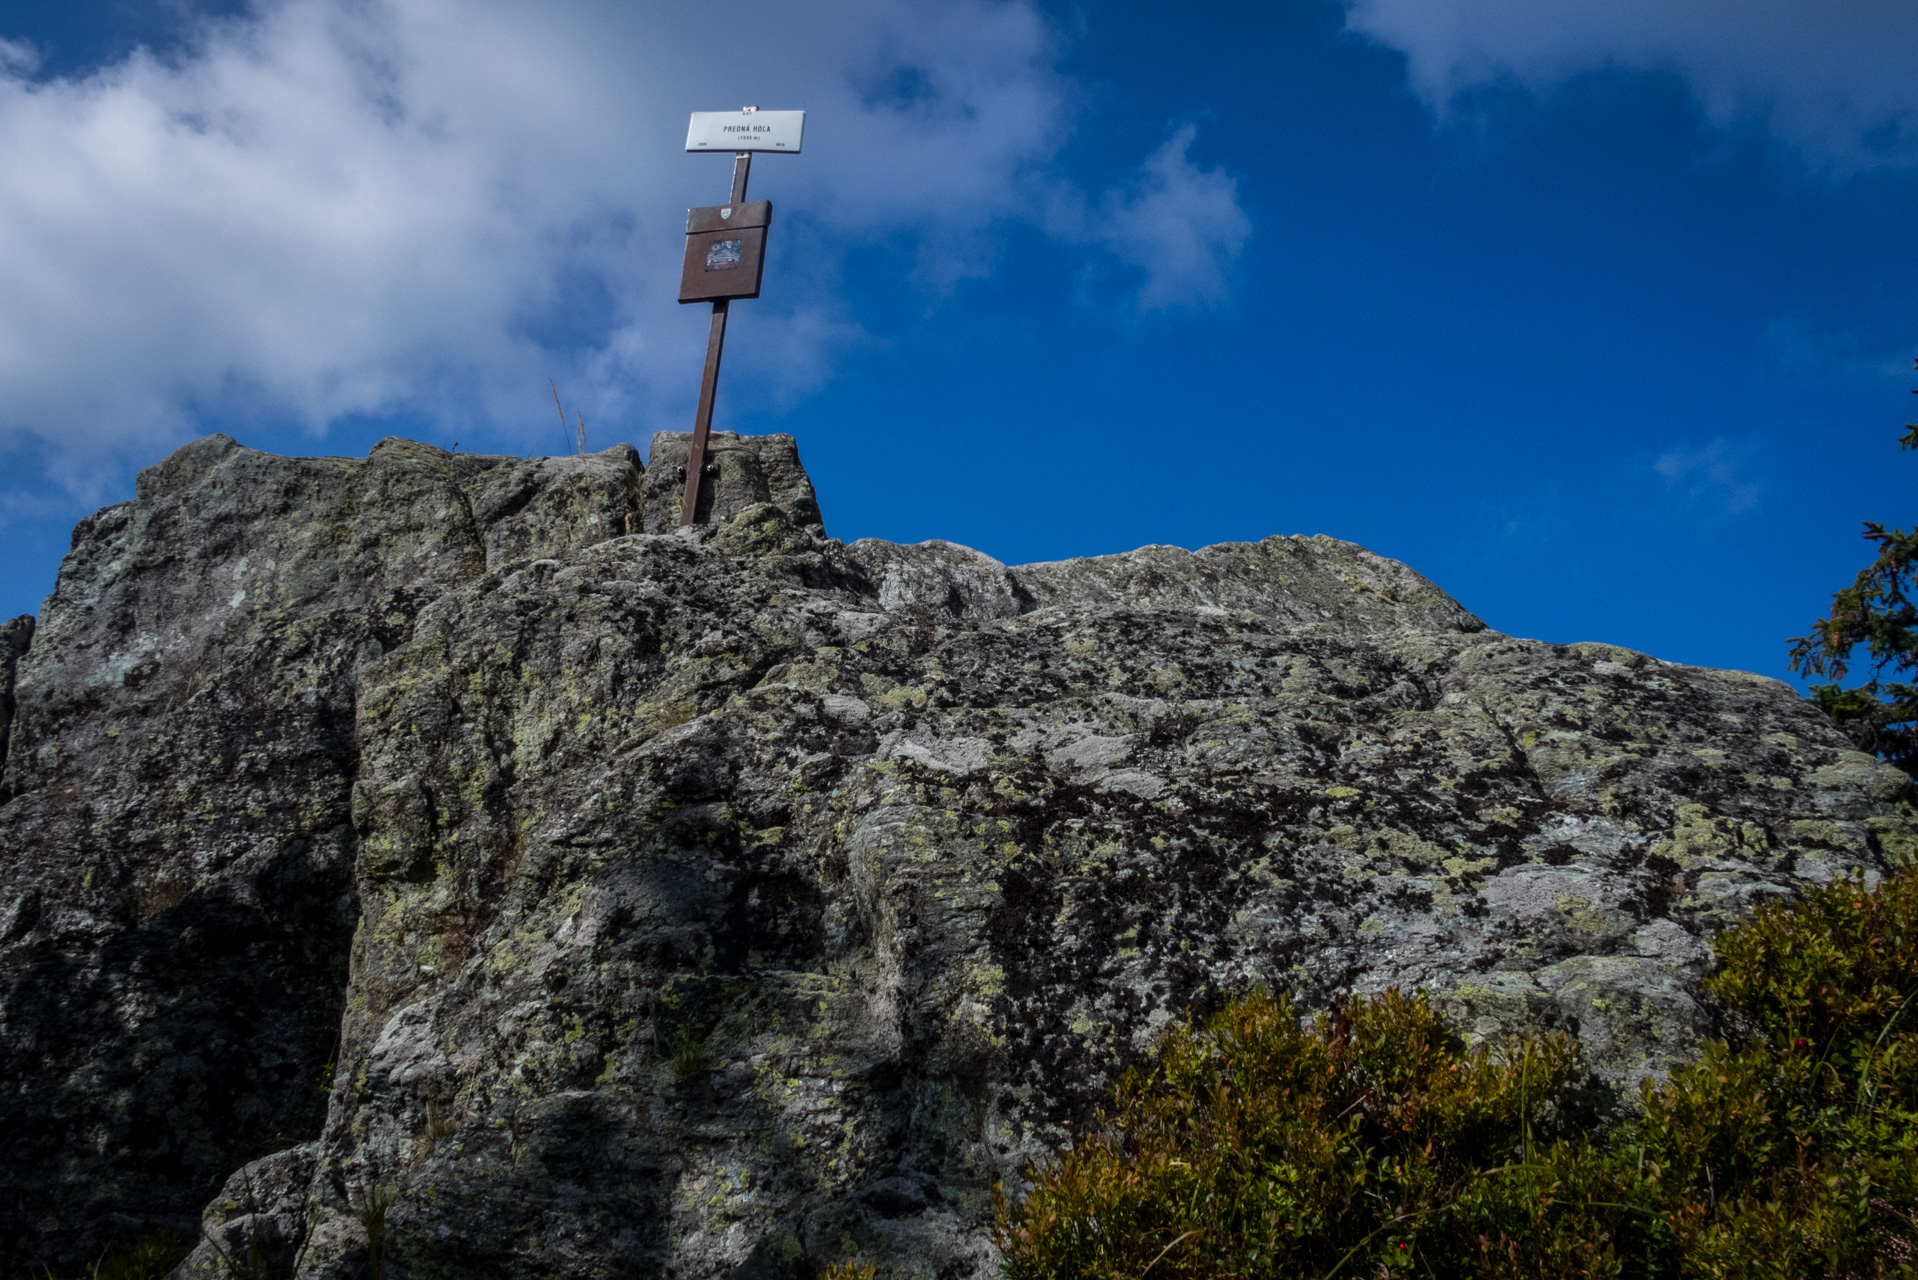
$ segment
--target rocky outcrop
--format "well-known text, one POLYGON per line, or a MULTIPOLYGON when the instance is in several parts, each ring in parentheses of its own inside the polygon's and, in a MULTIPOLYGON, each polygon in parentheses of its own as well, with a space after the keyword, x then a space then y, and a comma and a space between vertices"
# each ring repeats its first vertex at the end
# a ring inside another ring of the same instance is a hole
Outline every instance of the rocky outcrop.
MULTIPOLYGON (((741 437, 728 431, 710 435, 696 523, 704 525, 729 523, 743 509, 761 503, 772 503, 796 526, 823 536, 824 528, 814 489, 800 462, 793 436, 741 437)), ((652 441, 652 465, 644 479, 642 529, 649 533, 669 533, 680 527, 685 464, 691 451, 688 433, 661 433, 652 441)))
MULTIPOLYGON (((359 667, 405 639, 424 604, 516 557, 570 553, 638 518, 638 453, 627 445, 584 459, 474 458, 404 441, 384 441, 367 459, 269 457, 217 435, 195 442, 139 476, 137 498, 83 520, 13 685, 18 700, 0 790, 0 1000, 0 1221, 1 1273, 38 1260, 76 1267, 108 1241, 168 1224, 189 1231, 201 1207, 241 1162, 316 1134, 324 1109, 324 1067, 334 1058, 356 907, 350 795, 360 765, 354 723, 359 667)), ((7 655, 22 647, 27 629, 9 625, 7 655)))
POLYGON ((1496 634, 1407 567, 1324 537, 1009 567, 962 547, 830 540, 790 438, 719 438, 707 524, 677 529, 679 436, 663 435, 647 473, 623 450, 583 459, 467 459, 392 440, 364 460, 271 459, 213 437, 146 473, 138 499, 84 524, 25 662, 0 835, 8 907, 0 1045, 8 1078, 5 1231, 55 1257, 145 1223, 207 1221, 190 1275, 255 1244, 317 1278, 363 1274, 376 1239, 389 1276, 797 1276, 855 1253, 894 1273, 946 1279, 990 1270, 990 1190, 1058 1143, 1168 1020, 1262 981, 1314 1000, 1394 984, 1432 989, 1468 1038, 1531 1025, 1574 1031, 1604 1079, 1623 1086, 1686 1053, 1711 1023, 1697 992, 1710 932, 1798 882, 1887 867, 1913 846, 1908 779, 1862 754, 1778 681, 1674 665, 1602 644, 1552 645, 1496 634))

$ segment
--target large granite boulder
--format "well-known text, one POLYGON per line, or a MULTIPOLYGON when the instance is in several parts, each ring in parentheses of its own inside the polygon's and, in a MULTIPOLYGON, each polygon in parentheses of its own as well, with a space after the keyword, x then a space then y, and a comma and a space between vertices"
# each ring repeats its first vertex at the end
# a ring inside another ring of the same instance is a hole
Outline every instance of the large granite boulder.
POLYGON ((1550 1026, 1578 1034, 1597 1073, 1621 1091, 1691 1050, 1713 1021, 1698 992, 1712 932, 1800 882, 1893 866, 1913 848, 1909 786, 1775 680, 1674 665, 1603 644, 1550 645, 1496 634, 1411 569, 1323 536, 1012 567, 962 547, 830 540, 790 438, 720 438, 705 524, 678 530, 673 500, 685 437, 659 436, 646 474, 628 450, 579 459, 468 459, 393 440, 364 460, 273 459, 213 437, 149 471, 138 499, 85 522, 23 663, 0 822, 0 1070, 8 1080, 1 1231, 58 1260, 153 1223, 207 1231, 185 1274, 217 1274, 220 1254, 254 1247, 311 1277, 363 1276, 376 1248, 387 1276, 802 1276, 854 1254, 897 1274, 949 1279, 991 1271, 991 1189, 1058 1144, 1166 1022, 1259 982, 1318 1000, 1394 984, 1434 991, 1468 1038, 1550 1026))

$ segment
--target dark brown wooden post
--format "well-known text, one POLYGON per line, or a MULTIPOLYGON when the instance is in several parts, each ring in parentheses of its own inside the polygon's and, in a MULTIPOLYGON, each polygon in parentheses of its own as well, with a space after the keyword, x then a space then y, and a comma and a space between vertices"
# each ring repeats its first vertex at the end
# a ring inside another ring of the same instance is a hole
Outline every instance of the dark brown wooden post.
MULTIPOLYGON (((681 526, 695 523, 700 489, 706 466, 706 452, 714 406, 730 299, 714 300, 708 344, 693 434, 687 462, 682 500, 681 526)), ((752 152, 737 152, 729 206, 736 207, 745 204, 752 152)))

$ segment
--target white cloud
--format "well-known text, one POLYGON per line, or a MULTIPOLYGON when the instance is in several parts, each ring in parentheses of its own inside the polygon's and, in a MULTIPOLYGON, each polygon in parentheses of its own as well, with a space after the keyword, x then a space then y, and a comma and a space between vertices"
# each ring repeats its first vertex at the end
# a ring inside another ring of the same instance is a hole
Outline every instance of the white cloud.
POLYGON ((1760 486, 1740 476, 1740 466, 1749 450, 1734 449, 1721 438, 1698 450, 1677 450, 1662 455, 1653 465, 1653 470, 1663 477, 1669 490, 1682 493, 1693 503, 1703 502, 1727 515, 1735 515, 1754 507, 1759 500, 1760 486))
POLYGON ((1109 246, 1121 261, 1144 274, 1138 300, 1141 309, 1152 310, 1193 303, 1217 303, 1229 293, 1225 267, 1239 254, 1251 231, 1250 221, 1239 206, 1235 180, 1220 170, 1201 170, 1188 157, 1197 129, 1187 124, 1145 161, 1133 182, 1105 194, 1093 223, 1093 238, 1109 246))
POLYGON ((105 463, 193 433, 199 415, 240 413, 299 422, 316 431, 345 414, 414 411, 543 448, 552 424, 534 417, 551 373, 592 421, 622 421, 634 435, 681 419, 706 324, 673 302, 684 207, 724 197, 728 160, 681 153, 686 111, 749 102, 810 111, 806 155, 759 159, 752 192, 778 201, 781 277, 752 311, 758 356, 728 371, 788 397, 816 384, 861 329, 834 287, 845 254, 903 231, 923 245, 921 284, 991 269, 989 229, 1011 217, 1053 225, 1061 205, 1081 208, 1076 238, 1138 269, 1142 306, 1213 300, 1246 226, 1229 178, 1190 165, 1187 133, 1145 161, 1134 184, 1107 197, 1074 188, 1054 160, 1074 120, 1078 88, 1055 69, 1055 37, 1027 0, 837 0, 813 4, 736 0, 722 9, 584 0, 533 6, 493 0, 277 0, 247 19, 208 26, 191 55, 162 62, 142 53, 78 80, 35 81, 31 49, 0 50, 0 446, 40 452, 53 472, 79 487, 105 463))
POLYGON ((1349 28, 1406 53, 1411 84, 1440 113, 1462 89, 1509 81, 1541 93, 1578 74, 1611 68, 1674 72, 1686 78, 1715 124, 1759 118, 1818 167, 1840 170, 1918 163, 1918 6, 1905 0, 1507 0, 1347 0, 1349 28))
POLYGON ((37 51, 30 44, 0 39, 0 74, 24 76, 33 74, 38 68, 40 61, 37 51))

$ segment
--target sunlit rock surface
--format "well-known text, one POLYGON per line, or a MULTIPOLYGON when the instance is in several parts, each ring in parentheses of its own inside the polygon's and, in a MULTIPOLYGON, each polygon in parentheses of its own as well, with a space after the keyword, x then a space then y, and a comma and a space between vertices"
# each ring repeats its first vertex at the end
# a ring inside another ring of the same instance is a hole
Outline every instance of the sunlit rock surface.
POLYGON ((252 1242, 314 1278, 365 1275, 369 1222, 383 1222, 388 1276, 799 1276, 854 1254, 892 1273, 948 1280, 992 1269, 990 1189, 1054 1146, 1165 1022, 1259 982, 1319 1001, 1394 984, 1433 990, 1468 1039, 1528 1027, 1575 1031, 1601 1077, 1622 1088, 1687 1052, 1712 1025, 1698 992, 1711 932, 1799 882, 1894 865, 1913 845, 1905 775, 1862 755, 1778 681, 1675 665, 1601 644, 1552 645, 1498 635, 1406 566, 1320 536, 1009 567, 959 545, 832 541, 790 437, 717 437, 704 525, 676 528, 684 435, 656 437, 647 473, 627 446, 579 459, 475 458, 390 440, 365 459, 277 459, 212 436, 143 474, 139 498, 87 520, 21 663, 0 814, 1 1233, 29 1260, 71 1261, 160 1224, 208 1234, 188 1273, 252 1242))

